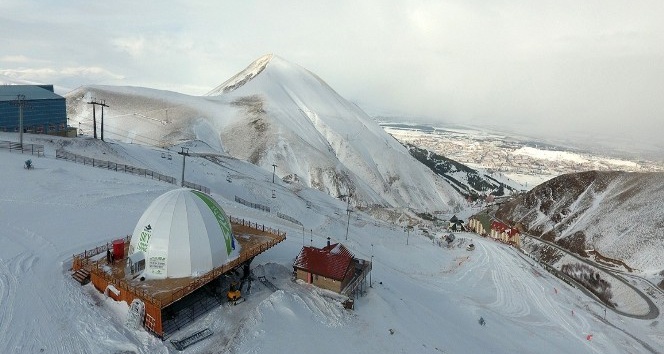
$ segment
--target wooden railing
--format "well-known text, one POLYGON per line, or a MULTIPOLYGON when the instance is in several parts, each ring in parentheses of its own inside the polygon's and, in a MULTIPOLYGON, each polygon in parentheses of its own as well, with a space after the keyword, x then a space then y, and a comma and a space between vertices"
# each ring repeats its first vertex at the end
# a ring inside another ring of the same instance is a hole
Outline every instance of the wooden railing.
POLYGON ((14 151, 29 152, 32 154, 36 154, 39 156, 44 156, 44 145, 34 144, 21 144, 18 142, 4 141, 0 141, 0 148, 4 149, 8 149, 10 152, 14 151))
POLYGON ((244 199, 237 196, 235 196, 235 201, 246 206, 256 209, 264 211, 269 213, 270 211, 270 207, 268 206, 256 203, 250 202, 244 199))
POLYGON ((277 216, 282 219, 287 220, 291 222, 300 226, 303 226, 303 224, 298 220, 286 214, 280 213, 282 212, 277 212, 277 216))
POLYGON ((210 188, 209 188, 205 186, 190 182, 186 181, 183 182, 183 187, 185 187, 197 190, 203 192, 207 194, 210 194, 210 188))
POLYGON ((63 149, 56 149, 56 159, 63 159, 96 167, 121 172, 128 173, 169 183, 176 184, 176 178, 156 172, 148 169, 140 168, 124 164, 119 164, 114 162, 92 158, 76 154, 66 151, 63 149))
POLYGON ((240 225, 249 227, 258 230, 272 234, 278 236, 284 236, 285 238, 286 232, 280 232, 280 230, 271 228, 269 227, 265 227, 265 225, 260 225, 257 223, 253 223, 250 221, 230 216, 230 218, 231 222, 240 225))
MULTIPOLYGON (((112 249, 112 242, 107 242, 106 244, 99 246, 89 250, 85 250, 85 251, 78 254, 73 255, 72 262, 72 270, 75 271, 85 267, 86 265, 91 264, 89 258, 97 255, 107 251, 107 250, 112 249)), ((131 239, 131 235, 124 236, 125 244, 128 244, 131 239)))
POLYGON ((178 300, 201 287, 216 278, 236 268, 257 255, 274 246, 285 239, 285 235, 271 241, 268 243, 255 246, 247 250, 243 250, 238 258, 236 258, 225 264, 218 267, 198 278, 185 287, 181 288, 170 294, 170 296, 164 301, 157 300, 155 304, 162 308, 163 308, 178 300))
POLYGON ((372 262, 364 260, 358 260, 361 261, 362 270, 360 274, 355 276, 353 280, 348 284, 346 286, 341 292, 342 294, 349 295, 355 291, 358 287, 366 278, 366 277, 372 269, 372 262))
POLYGON ((100 262, 96 261, 91 261, 92 266, 91 273, 92 273, 104 279, 108 284, 112 285, 121 291, 127 291, 139 296, 143 299, 157 306, 161 302, 154 297, 151 293, 140 287, 130 284, 127 280, 123 279, 119 279, 114 277, 106 272, 102 267, 100 262))
MULTIPOLYGON (((93 273, 97 275, 120 290, 128 291, 140 296, 159 308, 163 308, 169 305, 199 288, 225 273, 239 266, 250 259, 272 247, 286 239, 286 233, 257 223, 230 216, 230 222, 270 234, 274 236, 273 240, 241 251, 240 256, 223 265, 222 265, 195 279, 188 285, 177 290, 172 293, 165 299, 158 299, 141 287, 133 285, 125 279, 118 279, 107 273, 101 266, 101 262, 92 260, 90 258, 104 252, 112 247, 112 243, 108 243, 80 253, 73 256, 72 269, 76 271, 82 268, 88 268, 93 273)), ((124 237, 126 246, 131 242, 131 234, 124 237)))

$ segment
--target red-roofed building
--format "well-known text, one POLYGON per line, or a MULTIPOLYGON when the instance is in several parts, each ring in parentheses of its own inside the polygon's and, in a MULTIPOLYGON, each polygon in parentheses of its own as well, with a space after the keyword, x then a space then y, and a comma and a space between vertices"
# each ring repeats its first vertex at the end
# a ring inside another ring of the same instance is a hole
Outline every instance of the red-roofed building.
POLYGON ((498 221, 493 221, 491 224, 491 231, 490 236, 506 243, 510 243, 516 245, 518 248, 520 245, 520 233, 518 229, 510 227, 507 225, 498 221))
POLYGON ((328 245, 323 248, 318 248, 310 246, 303 247, 296 259, 293 265, 297 278, 319 287, 341 293, 353 280, 355 274, 359 273, 363 279, 366 275, 366 271, 370 271, 371 267, 371 263, 363 260, 356 259, 352 253, 343 245, 338 243, 330 245, 328 240, 328 245))

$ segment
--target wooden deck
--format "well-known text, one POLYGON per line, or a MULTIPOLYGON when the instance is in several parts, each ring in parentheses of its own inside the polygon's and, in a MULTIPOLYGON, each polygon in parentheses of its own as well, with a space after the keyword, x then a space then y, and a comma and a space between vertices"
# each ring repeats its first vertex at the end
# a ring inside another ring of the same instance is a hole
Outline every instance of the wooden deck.
MULTIPOLYGON (((129 280, 125 279, 125 271, 126 259, 117 260, 109 264, 105 256, 107 250, 113 246, 110 242, 73 256, 72 261, 72 271, 77 272, 83 270, 89 271, 91 281, 95 288, 101 292, 109 291, 107 295, 118 301, 125 301, 128 305, 135 299, 140 299, 145 305, 144 327, 159 337, 164 339, 164 331, 162 321, 162 310, 224 274, 229 272, 286 239, 286 233, 245 220, 231 217, 231 226, 237 242, 240 246, 240 256, 198 277, 172 278, 142 281, 138 278, 129 280)), ((131 237, 125 236, 125 256, 127 255, 131 237)))
MULTIPOLYGON (((152 280, 141 281, 137 278, 129 282, 131 284, 152 294, 156 299, 162 303, 162 309, 178 299, 187 295, 196 289, 223 274, 231 270, 268 249, 281 241, 274 235, 255 230, 248 229, 241 232, 236 231, 236 227, 234 224, 233 228, 236 240, 239 244, 241 248, 240 256, 236 259, 242 259, 243 261, 239 263, 232 261, 226 264, 234 263, 238 263, 233 267, 226 267, 225 271, 223 266, 217 268, 221 271, 214 278, 204 277, 209 279, 199 286, 194 286, 201 277, 168 278, 161 280, 156 279, 152 280)), ((113 268, 114 272, 117 271, 121 278, 124 278, 125 260, 123 260, 122 264, 113 268)))
MULTIPOLYGON (((138 278, 130 280, 125 279, 125 272, 126 258, 109 263, 101 253, 105 253, 108 246, 101 246, 91 251, 87 251, 79 255, 74 255, 73 267, 74 271, 82 268, 87 269, 93 274, 105 280, 106 286, 111 285, 120 290, 128 290, 144 300, 149 302, 162 309, 222 275, 232 270, 277 244, 285 239, 285 233, 239 219, 232 218, 231 222, 236 241, 240 246, 240 256, 221 266, 214 269, 207 273, 197 277, 171 278, 160 280, 148 280, 142 281, 138 278)), ((125 242, 125 257, 128 252, 130 237, 126 237, 125 242)), ((104 292, 105 288, 101 290, 98 286, 98 290, 104 292)))

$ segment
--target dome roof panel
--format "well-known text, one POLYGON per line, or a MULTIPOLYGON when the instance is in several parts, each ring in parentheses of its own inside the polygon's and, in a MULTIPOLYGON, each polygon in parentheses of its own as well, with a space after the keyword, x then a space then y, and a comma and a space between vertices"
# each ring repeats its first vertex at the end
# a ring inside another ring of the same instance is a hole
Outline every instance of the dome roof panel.
POLYGON ((144 275, 148 278, 175 278, 201 275, 236 258, 239 254, 232 232, 229 218, 215 200, 206 194, 185 188, 170 191, 156 198, 142 215, 134 230, 130 244, 129 254, 144 252, 146 261, 144 275))

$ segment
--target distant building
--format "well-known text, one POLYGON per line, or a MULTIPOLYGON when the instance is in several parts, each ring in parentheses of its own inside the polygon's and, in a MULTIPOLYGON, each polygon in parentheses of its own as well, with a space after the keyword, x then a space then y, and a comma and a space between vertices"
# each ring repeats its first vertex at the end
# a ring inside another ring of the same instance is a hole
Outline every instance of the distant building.
POLYGON ((13 132, 18 132, 20 124, 19 121, 19 108, 17 104, 16 105, 19 94, 25 102, 23 112, 23 124, 24 132, 35 133, 45 133, 52 134, 66 131, 67 126, 66 105, 65 98, 54 93, 53 85, 0 85, 0 131, 13 132))
POLYGON ((371 269, 371 262, 355 258, 353 254, 345 247, 340 243, 330 244, 328 239, 327 247, 319 248, 308 246, 304 246, 297 257, 293 265, 297 278, 321 288, 327 289, 339 293, 343 293, 350 294, 359 288, 363 288, 363 284, 368 273, 371 269))
POLYGON ((520 233, 517 228, 513 228, 505 224, 498 221, 493 221, 491 224, 491 230, 490 235, 491 237, 506 243, 513 244, 520 248, 520 233))
POLYGON ((520 238, 520 233, 519 226, 511 227, 501 222, 494 220, 487 214, 482 213, 473 216, 469 219, 468 226, 470 230, 480 235, 490 237, 505 243, 512 244, 518 247, 521 247, 520 238))
POLYGON ((489 215, 482 213, 483 214, 478 214, 470 218, 468 224, 470 230, 482 236, 488 236, 490 231, 491 225, 491 219, 489 215))
POLYGON ((465 231, 464 222, 464 221, 460 219, 459 220, 455 214, 449 221, 449 223, 448 230, 453 231, 465 231))

